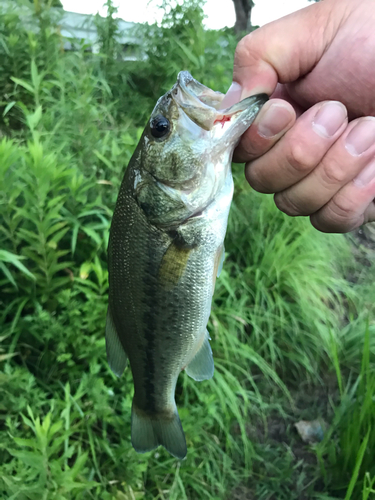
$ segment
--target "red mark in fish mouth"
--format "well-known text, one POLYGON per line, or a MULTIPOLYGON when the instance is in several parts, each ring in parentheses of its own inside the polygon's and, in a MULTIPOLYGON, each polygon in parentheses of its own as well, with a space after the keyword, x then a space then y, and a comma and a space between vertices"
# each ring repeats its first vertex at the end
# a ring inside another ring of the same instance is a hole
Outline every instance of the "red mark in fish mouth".
POLYGON ((224 116, 220 119, 218 119, 214 121, 214 126, 217 123, 221 123, 223 129, 225 123, 231 120, 231 117, 229 116, 224 116))

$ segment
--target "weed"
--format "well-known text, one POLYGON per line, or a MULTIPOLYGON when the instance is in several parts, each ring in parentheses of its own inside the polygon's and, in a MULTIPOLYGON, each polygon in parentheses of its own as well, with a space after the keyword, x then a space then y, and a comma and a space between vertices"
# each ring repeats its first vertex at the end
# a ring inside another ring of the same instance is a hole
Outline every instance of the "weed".
POLYGON ((224 92, 229 85, 236 39, 231 30, 211 31, 203 29, 201 2, 190 0, 175 6, 165 1, 163 24, 138 28, 137 36, 142 37, 142 56, 136 61, 118 60, 118 26, 110 0, 108 19, 95 18, 99 36, 100 54, 89 53, 83 42, 75 41, 76 52, 66 52, 58 27, 60 13, 49 8, 49 3, 18 0, 0 5, 0 129, 0 437, 0 497, 10 499, 157 499, 161 500, 246 498, 292 500, 373 497, 375 478, 372 456, 374 445, 374 287, 375 269, 367 252, 360 267, 353 257, 353 243, 343 236, 318 234, 305 220, 288 218, 276 210, 271 199, 249 189, 238 166, 234 166, 235 192, 226 241, 226 262, 217 283, 209 326, 216 367, 214 379, 199 385, 181 373, 175 394, 188 445, 188 460, 179 463, 162 449, 139 456, 130 445, 130 418, 133 387, 129 369, 119 380, 110 372, 105 357, 104 327, 107 304, 108 276, 106 260, 109 226, 121 179, 156 99, 174 83, 178 71, 186 69, 208 86, 224 92), (331 424, 321 444, 307 448, 292 430, 296 418, 313 419, 322 416, 331 424))

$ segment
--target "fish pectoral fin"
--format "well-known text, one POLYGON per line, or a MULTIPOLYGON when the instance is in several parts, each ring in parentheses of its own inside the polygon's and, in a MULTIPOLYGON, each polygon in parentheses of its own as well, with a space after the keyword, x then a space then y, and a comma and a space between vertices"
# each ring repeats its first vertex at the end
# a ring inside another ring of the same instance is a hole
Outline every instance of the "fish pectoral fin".
POLYGON ((225 251, 224 244, 223 244, 218 247, 215 257, 213 277, 213 288, 215 288, 216 280, 220 275, 222 270, 225 257, 225 251))
POLYGON ((127 362, 127 356, 124 350, 120 340, 111 314, 110 307, 108 307, 105 331, 106 345, 107 359, 110 367, 112 371, 116 376, 120 377, 125 369, 127 362))
POLYGON ((135 450, 140 453, 144 453, 152 450, 161 445, 173 456, 181 460, 185 458, 187 453, 187 447, 184 433, 176 407, 170 415, 166 414, 160 414, 150 415, 145 412, 138 409, 133 400, 132 413, 132 417, 131 436, 132 444, 135 450))
POLYGON ((184 273, 192 248, 185 246, 181 246, 173 242, 172 242, 166 251, 161 262, 158 272, 159 283, 167 289, 173 288, 177 284, 184 273))
POLYGON ((209 341, 209 335, 206 329, 205 337, 202 345, 192 360, 187 366, 185 372, 192 378, 196 381, 201 381, 206 380, 212 378, 214 371, 214 363, 213 356, 211 348, 209 341))
POLYGON ((220 275, 223 268, 223 264, 225 259, 225 249, 224 244, 222 244, 219 250, 218 264, 217 266, 216 275, 217 279, 220 275))

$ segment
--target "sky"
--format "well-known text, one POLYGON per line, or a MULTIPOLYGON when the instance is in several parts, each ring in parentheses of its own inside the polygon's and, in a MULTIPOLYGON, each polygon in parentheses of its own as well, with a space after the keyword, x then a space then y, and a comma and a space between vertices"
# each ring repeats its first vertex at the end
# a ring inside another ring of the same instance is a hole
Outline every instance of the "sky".
MULTIPOLYGON (((261 26, 267 23, 293 12, 310 4, 307 0, 255 0, 255 5, 252 15, 252 24, 261 26)), ((137 22, 147 22, 151 23, 155 20, 160 21, 160 11, 156 8, 151 8, 148 4, 149 0, 114 0, 114 4, 119 8, 118 12, 118 16, 126 21, 137 22)), ((235 14, 232 0, 206 0, 205 11, 207 18, 205 22, 206 26, 211 29, 218 29, 228 26, 233 26, 235 21, 235 14)), ((94 14, 98 12, 103 16, 107 11, 102 7, 106 0, 61 0, 65 10, 75 12, 90 14, 94 14)))

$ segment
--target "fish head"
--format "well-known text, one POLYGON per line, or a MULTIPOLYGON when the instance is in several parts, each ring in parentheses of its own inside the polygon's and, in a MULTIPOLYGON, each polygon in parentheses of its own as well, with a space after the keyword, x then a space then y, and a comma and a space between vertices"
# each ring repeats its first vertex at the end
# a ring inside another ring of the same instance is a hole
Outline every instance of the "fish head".
POLYGON ((249 97, 226 109, 220 109, 224 94, 212 90, 195 80, 187 71, 179 73, 177 81, 173 88, 158 100, 143 134, 140 145, 141 151, 139 166, 134 179, 135 197, 151 223, 161 226, 171 226, 179 224, 204 210, 223 187, 228 174, 234 149, 241 136, 254 120, 259 111, 268 98, 264 93, 249 97))

